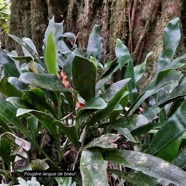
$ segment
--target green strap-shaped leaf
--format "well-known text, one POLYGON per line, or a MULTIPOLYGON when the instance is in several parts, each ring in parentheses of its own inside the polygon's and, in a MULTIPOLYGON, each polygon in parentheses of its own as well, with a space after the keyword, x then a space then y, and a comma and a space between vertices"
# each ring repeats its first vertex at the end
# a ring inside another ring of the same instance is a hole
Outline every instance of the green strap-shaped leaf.
POLYGON ((57 52, 60 47, 61 43, 60 38, 63 32, 63 22, 59 23, 55 23, 54 18, 53 16, 49 21, 49 23, 44 35, 44 45, 46 45, 47 40, 48 36, 51 32, 52 31, 53 31, 53 35, 55 44, 56 46, 56 48, 57 52))
POLYGON ((47 68, 49 74, 53 74, 58 75, 57 60, 56 48, 55 45, 53 37, 53 31, 51 31, 48 36, 47 41, 45 52, 45 60, 47 68))
POLYGON ((109 101, 106 108, 102 109, 97 111, 90 120, 88 124, 90 126, 94 124, 104 118, 108 116, 110 115, 108 114, 111 114, 120 102, 122 100, 123 96, 125 93, 126 87, 126 83, 124 83, 122 89, 120 86, 120 88, 113 98, 109 101))
POLYGON ((116 134, 108 133, 106 134, 99 136, 101 137, 96 138, 89 143, 85 146, 84 145, 84 149, 89 148, 95 147, 106 148, 117 148, 117 144, 115 143, 120 137, 120 135, 116 134))
POLYGON ((127 86, 126 85, 128 84, 131 79, 129 78, 126 79, 118 81, 117 82, 110 85, 110 86, 105 92, 102 96, 105 101, 108 102, 124 87, 126 86, 126 91, 127 90, 127 86))
POLYGON ((19 77, 19 80, 27 84, 30 84, 34 86, 42 88, 47 90, 61 92, 70 92, 70 90, 66 89, 62 84, 58 77, 56 75, 46 74, 39 74, 28 72, 24 73, 19 77))
POLYGON ((16 36, 9 34, 9 36, 17 42, 23 47, 30 53, 34 60, 40 64, 42 64, 42 62, 40 58, 36 52, 25 42, 20 38, 16 36))
POLYGON ((45 95, 43 91, 41 89, 37 88, 33 88, 28 91, 24 91, 25 95, 25 96, 29 96, 25 98, 27 99, 21 98, 25 101, 27 101, 29 98, 30 103, 36 108, 41 111, 46 111, 46 110, 53 114, 55 117, 56 113, 56 112, 54 108, 49 104, 48 105, 46 98, 45 100, 45 95))
MULTIPOLYGON (((23 100, 22 98, 18 97, 9 97, 5 100, 9 102, 17 108, 29 108, 33 106, 29 103, 28 104, 28 100, 23 100)), ((24 95, 23 96, 24 98, 24 95)))
POLYGON ((177 71, 173 71, 175 70, 171 71, 163 77, 161 81, 153 88, 147 91, 143 94, 138 97, 130 108, 128 112, 129 115, 131 115, 145 100, 151 96, 155 94, 161 90, 162 92, 162 90, 166 90, 167 86, 169 89, 171 85, 173 85, 178 84, 182 76, 181 72, 177 71))
POLYGON ((110 162, 117 164, 121 164, 134 170, 139 171, 147 175, 158 179, 161 180, 167 181, 168 183, 172 183, 181 186, 185 185, 186 181, 186 172, 182 170, 176 166, 168 162, 154 156, 139 152, 124 150, 107 150, 105 153, 104 159, 110 162))
POLYGON ((14 62, 9 56, 4 53, 5 52, 0 51, 0 63, 3 67, 5 74, 6 77, 12 77, 10 76, 15 77, 19 77, 19 75, 20 75, 18 70, 14 62))
POLYGON ((100 35, 100 26, 98 25, 94 25, 94 27, 92 29, 91 33, 89 37, 87 49, 87 54, 92 56, 98 59, 100 59, 101 55, 103 40, 102 36, 101 38, 100 35))
POLYGON ((102 109, 106 108, 107 104, 101 97, 92 97, 94 98, 90 98, 86 103, 84 107, 78 112, 77 118, 78 120, 80 116, 81 118, 81 115, 84 115, 88 113, 91 114, 91 113, 96 111, 102 109))
POLYGON ((177 99, 177 98, 186 96, 186 87, 185 89, 186 85, 186 79, 185 77, 182 81, 170 94, 166 95, 167 96, 161 99, 159 99, 159 100, 156 104, 156 106, 158 106, 167 102, 172 101, 175 99, 177 99))
POLYGON ((90 150, 84 150, 81 155, 80 165, 80 169, 82 177, 82 180, 83 186, 108 186, 107 174, 106 169, 103 158, 101 154, 98 150, 94 150, 92 149, 90 150))
POLYGON ((72 68, 73 84, 75 90, 77 90, 81 97, 87 101, 89 99, 95 96, 95 88, 96 82, 97 70, 94 64, 85 58, 79 56, 75 56, 73 62, 72 68))
POLYGON ((15 127, 25 136, 27 136, 30 140, 30 135, 28 131, 21 121, 16 116, 16 108, 10 103, 4 100, 0 99, 0 115, 6 119, 8 121, 15 127))
POLYGON ((121 119, 116 120, 116 121, 104 123, 99 126, 100 127, 111 129, 114 129, 120 131, 120 128, 126 128, 131 132, 135 130, 139 130, 139 128, 143 127, 149 124, 150 121, 143 115, 141 114, 137 114, 139 115, 132 115, 128 117, 124 117, 121 119))
POLYGON ((0 82, 0 92, 4 95, 8 97, 21 97, 22 93, 18 90, 12 85, 8 82, 7 78, 4 77, 0 82))
POLYGON ((62 133, 63 133, 67 136, 74 146, 75 148, 79 148, 80 147, 79 142, 79 137, 77 129, 75 126, 67 126, 63 124, 64 123, 58 121, 54 121, 55 126, 56 125, 61 129, 62 133))
POLYGON ((54 120, 54 118, 48 114, 44 112, 39 111, 31 109, 27 109, 19 108, 17 111, 16 117, 21 116, 25 114, 29 114, 35 116, 48 130, 52 135, 57 143, 58 143, 59 139, 59 138, 56 126, 53 124, 54 120))
POLYGON ((180 22, 179 18, 177 18, 175 19, 170 21, 164 31, 163 41, 164 47, 163 45, 163 50, 160 56, 157 64, 157 68, 156 73, 157 73, 167 65, 168 65, 173 58, 178 45, 180 40, 181 35, 180 30, 180 22))
POLYGON ((8 80, 8 82, 16 88, 16 89, 21 91, 22 90, 28 90, 29 88, 27 85, 20 81, 19 80, 18 78, 14 77, 9 77, 8 80))
POLYGON ((186 166, 186 146, 184 146, 179 153, 172 161, 171 163, 172 163, 177 166, 181 168, 185 168, 186 166))
POLYGON ((11 132, 11 129, 8 125, 8 124, 0 114, 0 126, 4 132, 11 132))
POLYGON ((114 129, 119 133, 122 135, 128 140, 134 143, 138 143, 138 141, 133 137, 128 128, 116 127, 114 128, 112 129, 114 129))
POLYGON ((185 65, 185 62, 186 54, 184 55, 183 55, 173 60, 172 61, 172 62, 167 65, 159 71, 159 73, 155 75, 154 79, 149 84, 146 88, 146 91, 151 89, 158 83, 162 80, 164 76, 168 74, 170 71, 175 70, 185 65))
POLYGON ((111 174, 117 175, 117 176, 122 178, 128 182, 135 185, 136 186, 157 186, 158 182, 155 178, 150 177, 140 172, 132 172, 130 173, 122 171, 115 169, 108 169, 108 173, 113 173, 111 174))
POLYGON ((151 144, 147 150, 147 153, 151 154, 155 154, 156 153, 164 147, 176 139, 183 134, 186 130, 186 119, 185 121, 186 115, 186 101, 182 101, 184 102, 178 108, 175 112, 168 120, 159 130, 156 134, 151 144))
POLYGON ((131 80, 128 84, 129 92, 130 92, 129 96, 132 102, 136 99, 137 95, 136 83, 134 71, 133 62, 131 57, 127 48, 122 42, 120 39, 117 39, 116 43, 115 52, 118 59, 119 67, 120 65, 120 70, 122 70, 121 78, 123 79, 126 78, 131 78, 131 80), (127 67, 124 66, 127 65, 127 67))
POLYGON ((165 160, 170 162, 177 156, 181 142, 182 142, 182 138, 180 135, 180 137, 170 143, 159 151, 157 156, 165 160))
POLYGON ((136 82, 138 82, 145 72, 146 68, 146 64, 148 64, 148 63, 153 57, 153 52, 149 52, 146 57, 144 62, 140 64, 135 66, 134 69, 135 78, 136 82))
POLYGON ((39 125, 38 120, 37 118, 33 116, 28 116, 30 117, 26 118, 26 120, 28 124, 28 128, 29 128, 31 132, 32 142, 34 145, 34 139, 35 141, 38 134, 39 130, 37 129, 39 129, 39 125))
MULTIPOLYGON (((24 42, 29 46, 31 47, 29 48, 33 48, 32 49, 38 56, 38 53, 36 47, 31 39, 26 37, 24 37, 22 38, 23 42, 24 42)), ((33 56, 29 53, 31 52, 28 52, 26 48, 22 46, 22 49, 25 57, 26 55, 28 58, 28 56, 32 57, 33 56)))
POLYGON ((11 158, 10 156, 11 150, 10 144, 5 140, 7 139, 0 139, 0 155, 8 166, 10 166, 11 158))
POLYGON ((74 58, 76 55, 81 56, 83 56, 81 52, 77 47, 67 58, 63 67, 64 70, 67 76, 69 81, 72 81, 72 66, 74 58))
POLYGON ((113 74, 119 69, 119 65, 117 64, 117 60, 115 59, 112 63, 109 69, 103 74, 99 80, 96 85, 96 92, 97 92, 108 82, 110 81, 108 80, 111 80, 113 74))

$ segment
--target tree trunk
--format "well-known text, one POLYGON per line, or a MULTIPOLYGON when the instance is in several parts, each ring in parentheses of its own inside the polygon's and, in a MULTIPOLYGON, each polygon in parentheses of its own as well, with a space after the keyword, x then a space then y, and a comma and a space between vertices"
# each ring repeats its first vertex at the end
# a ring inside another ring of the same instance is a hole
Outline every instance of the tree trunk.
POLYGON ((151 51, 154 53, 153 60, 150 64, 147 64, 147 68, 149 76, 149 79, 151 79, 155 70, 155 65, 162 48, 163 39, 162 38, 163 31, 168 22, 175 17, 180 17, 182 22, 182 38, 180 42, 180 46, 177 52, 178 55, 185 53, 186 39, 185 41, 186 29, 185 9, 186 5, 185 0, 120 0, 122 1, 114 0, 65 0, 62 2, 55 0, 44 0, 40 1, 36 0, 21 0, 17 1, 13 0, 12 7, 12 15, 10 21, 10 33, 21 37, 24 36, 31 37, 37 45, 40 54, 42 53, 41 48, 42 44, 43 34, 47 24, 47 18, 51 18, 54 14, 56 22, 61 22, 63 19, 65 26, 65 31, 70 31, 78 34, 79 38, 80 47, 86 48, 88 37, 94 24, 99 24, 101 27, 101 34, 104 39, 103 61, 114 58, 114 52, 115 42, 117 38, 120 38, 128 48, 133 58, 135 64, 138 64, 142 62, 147 54, 151 51))
MULTIPOLYGON (((27 1, 23 0, 16 1, 18 0, 12 0, 11 8, 10 23, 9 30, 10 34, 12 34, 21 37, 30 37, 31 39, 31 16, 30 1, 26 0, 27 1)), ((15 49, 18 53, 21 53, 21 47, 14 42, 13 41, 12 39, 8 38, 7 45, 7 49, 11 51, 11 50, 15 49)))

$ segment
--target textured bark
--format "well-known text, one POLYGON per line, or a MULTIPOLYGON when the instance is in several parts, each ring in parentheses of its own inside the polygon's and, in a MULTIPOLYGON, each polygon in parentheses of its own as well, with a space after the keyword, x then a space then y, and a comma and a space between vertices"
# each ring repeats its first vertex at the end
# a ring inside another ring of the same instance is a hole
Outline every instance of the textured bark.
POLYGON ((62 2, 57 0, 20 0, 12 3, 12 13, 10 27, 10 32, 14 35, 31 37, 37 44, 39 52, 41 53, 43 34, 46 26, 47 18, 51 18, 54 14, 56 22, 64 21, 65 30, 73 32, 78 35, 79 46, 86 49, 88 37, 94 24, 99 24, 101 27, 101 34, 104 39, 103 62, 108 59, 114 58, 114 48, 116 39, 120 38, 127 46, 134 60, 135 65, 141 63, 144 59, 148 52, 153 51, 154 55, 153 62, 147 64, 147 73, 149 74, 148 78, 151 79, 155 70, 156 62, 161 51, 162 47, 162 37, 163 31, 168 22, 172 19, 179 16, 183 24, 182 31, 182 39, 177 54, 178 55, 185 53, 186 39, 185 40, 186 30, 185 10, 186 4, 184 0, 120 0, 122 1, 114 0, 63 0, 62 2), (27 23, 25 25, 25 19, 27 23))
POLYGON ((36 46, 37 49, 39 54, 42 55, 42 43, 44 38, 44 34, 47 26, 48 24, 48 12, 46 11, 48 6, 46 1, 44 0, 32 0, 31 3, 31 22, 32 20, 31 29, 31 38, 36 46))
MULTIPOLYGON (((31 16, 30 1, 28 0, 22 0, 16 1, 18 0, 12 0, 11 9, 10 21, 10 25, 9 29, 11 34, 21 37, 31 37, 31 16)), ((7 42, 7 48, 10 50, 17 49, 15 50, 19 53, 21 53, 21 47, 14 42, 13 41, 13 40, 9 38, 7 42)))

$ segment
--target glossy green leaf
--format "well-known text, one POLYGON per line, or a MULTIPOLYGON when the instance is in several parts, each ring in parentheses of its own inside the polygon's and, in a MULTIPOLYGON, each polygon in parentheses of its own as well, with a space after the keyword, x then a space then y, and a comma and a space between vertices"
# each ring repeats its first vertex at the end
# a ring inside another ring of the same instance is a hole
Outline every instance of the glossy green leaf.
POLYGON ((11 58, 2 51, 0 51, 0 63, 2 66, 4 70, 5 76, 6 77, 12 77, 10 76, 15 77, 19 77, 19 75, 20 75, 15 63, 14 62, 11 58))
POLYGON ((23 82, 19 81, 19 79, 15 77, 9 77, 8 80, 8 82, 16 88, 16 89, 21 91, 22 90, 27 90, 29 87, 25 84, 23 82))
POLYGON ((111 114, 109 115, 110 121, 115 121, 120 114, 123 110, 123 106, 122 108, 121 104, 118 104, 111 114))
POLYGON ((134 173, 132 172, 130 173, 122 171, 115 169, 108 169, 108 173, 113 173, 111 174, 117 175, 117 176, 122 178, 128 182, 135 185, 136 186, 156 186, 158 183, 156 179, 148 176, 140 172, 134 172, 134 173))
POLYGON ((69 81, 72 81, 72 66, 74 59, 75 55, 82 56, 81 52, 77 47, 67 58, 63 68, 66 74, 69 81))
POLYGON ((179 18, 177 18, 175 19, 170 21, 164 30, 163 40, 164 46, 163 45, 163 50, 158 60, 157 66, 157 70, 156 73, 157 73, 169 63, 173 59, 174 55, 179 43, 181 35, 180 30, 180 22, 179 18))
POLYGON ((155 78, 155 82, 156 84, 167 74, 172 70, 175 70, 183 66, 184 66, 185 62, 186 54, 173 60, 172 61, 172 62, 167 65, 163 68, 162 68, 158 74, 155 78))
POLYGON ((186 119, 185 121, 186 113, 186 101, 183 101, 183 102, 180 106, 175 112, 168 120, 160 129, 156 134, 151 144, 147 150, 147 153, 151 154, 155 154, 156 153, 164 147, 176 139, 183 134, 186 130, 186 119))
MULTIPOLYGON (((23 42, 25 42, 31 49, 32 47, 32 49, 38 56, 38 53, 36 47, 31 39, 26 37, 24 37, 22 38, 23 42)), ((22 49, 25 56, 29 56, 32 57, 32 55, 28 52, 26 48, 22 46, 22 49)))
POLYGON ((63 32, 63 22, 59 23, 57 23, 54 21, 54 17, 51 17, 53 18, 49 20, 49 23, 44 35, 44 45, 46 45, 47 39, 51 31, 53 31, 54 42, 56 47, 56 51, 58 52, 60 47, 61 47, 61 42, 60 38, 63 32))
MULTIPOLYGON (((179 81, 175 81, 173 84, 173 82, 168 86, 167 86, 160 90, 153 96, 155 103, 155 105, 157 105, 156 103, 160 102, 164 99, 165 101, 165 98, 168 98, 172 92, 173 91, 176 89, 177 91, 177 88, 176 88, 179 83, 179 81)), ((178 80, 180 80, 179 78, 178 80)))
POLYGON ((123 118, 116 120, 118 121, 104 123, 101 125, 99 126, 104 128, 105 128, 105 127, 109 129, 113 129, 118 130, 117 128, 127 128, 130 132, 134 130, 136 130, 140 128, 149 124, 149 120, 143 115, 141 114, 137 114, 139 115, 134 115, 127 117, 123 117, 123 118))
POLYGON ((28 137, 29 139, 30 137, 30 135, 28 131, 21 121, 16 117, 16 108, 10 103, 4 100, 0 99, 0 115, 6 119, 8 121, 22 133, 23 135, 28 137))
POLYGON ((174 165, 169 163, 168 162, 154 156, 150 155, 140 152, 131 151, 127 150, 107 150, 104 155, 104 159, 108 161, 116 164, 120 164, 124 165, 124 166, 141 172, 149 176, 151 176, 160 180, 163 180, 169 182, 167 183, 172 183, 181 186, 185 184, 186 182, 186 172, 174 165))
POLYGON ((182 137, 179 137, 179 138, 173 141, 166 146, 162 149, 159 151, 157 156, 165 160, 170 162, 177 156, 181 142, 182 142, 182 137))
POLYGON ((82 151, 80 163, 80 169, 82 177, 82 185, 85 186, 108 186, 107 174, 106 169, 103 158, 100 152, 96 150, 90 149, 92 150, 86 150, 82 151))
POLYGON ((45 56, 44 58, 46 63, 47 69, 49 74, 55 74, 57 77, 58 73, 57 62, 57 58, 56 49, 53 37, 53 31, 51 31, 48 36, 46 46, 45 52, 45 56))
POLYGON ((8 166, 10 166, 11 158, 10 156, 11 152, 11 148, 9 142, 8 143, 6 139, 0 139, 0 155, 8 166))
POLYGON ((185 62, 186 54, 184 55, 183 55, 173 60, 172 61, 172 62, 167 64, 165 67, 160 70, 160 71, 151 82, 146 88, 146 90, 150 90, 151 89, 158 83, 162 80, 164 76, 165 76, 169 73, 171 72, 169 71, 175 70, 185 65, 185 62))
POLYGON ((123 96, 124 93, 125 95, 125 89, 126 91, 125 83, 123 88, 120 87, 120 89, 114 97, 108 102, 107 107, 96 112, 90 120, 88 125, 91 126, 89 125, 94 125, 94 124, 102 119, 103 119, 111 114, 120 102, 122 100, 123 96))
POLYGON ((91 112, 96 112, 94 111, 106 108, 107 104, 101 97, 92 97, 94 98, 90 98, 86 103, 85 106, 81 109, 79 111, 77 115, 77 119, 80 119, 78 118, 82 116, 80 115, 85 115, 85 112, 87 115, 87 113, 91 114, 91 112))
POLYGON ((54 121, 54 122, 53 124, 57 126, 61 129, 61 132, 67 136, 74 146, 75 148, 79 148, 80 144, 79 146, 79 135, 76 127, 74 126, 67 126, 63 124, 64 123, 58 121, 54 121))
POLYGON ((94 109, 95 110, 104 109, 107 105, 107 103, 100 97, 94 97, 90 99, 86 102, 85 106, 81 109, 81 111, 84 110, 90 110, 94 109))
POLYGON ((166 95, 166 97, 162 97, 162 99, 158 99, 160 100, 156 103, 156 106, 158 106, 167 102, 172 101, 175 99, 176 99, 180 97, 186 96, 186 87, 185 89, 186 85, 186 79, 185 77, 182 81, 170 94, 166 95))
POLYGON ((115 129, 118 133, 122 135, 128 140, 134 143, 138 143, 138 141, 133 137, 128 128, 117 127, 113 128, 115 127, 112 128, 115 129))
POLYGON ((107 83, 111 80, 113 74, 119 69, 119 65, 115 62, 117 62, 116 58, 112 63, 112 64, 108 70, 103 74, 99 80, 96 85, 96 92, 97 92, 107 83))
POLYGON ((5 100, 8 102, 9 102, 17 108, 28 108, 32 107, 32 105, 28 103, 29 102, 23 100, 22 98, 18 97, 9 97, 5 100))
POLYGON ((108 133, 106 134, 104 134, 99 137, 96 138, 86 145, 85 144, 84 149, 89 148, 95 147, 106 148, 117 148, 117 144, 115 143, 119 138, 120 140, 120 135, 116 134, 108 133))
POLYGON ((73 62, 72 68, 73 82, 74 89, 77 90, 81 97, 87 101, 89 99, 95 96, 95 88, 96 82, 97 70, 94 64, 85 58, 79 56, 75 56, 73 62))
POLYGON ((108 102, 124 87, 126 86, 126 89, 127 91, 127 87, 126 84, 127 86, 128 82, 132 79, 128 78, 123 80, 118 81, 115 83, 111 84, 111 85, 105 92, 102 96, 105 101, 108 102))
MULTIPOLYGON (((117 58, 119 58, 125 56, 127 57, 125 58, 131 59, 131 57, 129 53, 128 48, 124 45, 120 39, 118 39, 116 40, 115 53, 117 58)), ((120 64, 120 70, 123 66, 123 64, 120 64)))
POLYGON ((32 142, 34 142, 34 139, 35 141, 38 134, 39 131, 38 130, 39 126, 38 121, 38 119, 33 116, 28 116, 30 117, 26 118, 27 124, 28 122, 28 127, 31 132, 32 142))
POLYGON ((128 84, 129 92, 130 92, 129 96, 132 102, 136 99, 137 95, 136 83, 134 71, 133 62, 131 57, 127 48, 122 42, 120 39, 117 39, 116 43, 115 52, 118 59, 119 67, 120 65, 120 70, 122 70, 121 78, 123 79, 126 78, 131 78, 130 82, 128 84), (124 66, 127 65, 127 67, 124 66))
POLYGON ((22 93, 18 90, 12 85, 8 82, 7 78, 4 77, 0 82, 0 92, 4 95, 8 97, 13 97, 13 96, 17 97, 21 97, 22 93))
POLYGON ((12 59, 17 60, 21 63, 22 62, 26 62, 24 61, 28 62, 31 62, 33 60, 32 57, 28 56, 15 56, 9 55, 12 59))
POLYGON ((23 100, 27 101, 29 98, 29 103, 33 105, 36 108, 41 111, 46 111, 46 110, 53 114, 54 116, 56 115, 56 111, 52 106, 51 104, 47 103, 47 100, 45 99, 45 95, 43 91, 41 89, 37 88, 33 88, 28 91, 24 91, 25 96, 27 96, 27 98, 26 99, 22 98, 23 100))
POLYGON ((135 78, 136 82, 138 82, 144 74, 146 69, 146 64, 149 59, 152 58, 153 54, 153 52, 149 52, 146 57, 144 62, 140 64, 135 66, 134 69, 135 78))
POLYGON ((58 77, 56 75, 44 74, 37 74, 29 72, 25 72, 27 73, 23 73, 19 78, 19 80, 27 84, 30 84, 34 86, 42 88, 47 90, 61 92, 70 92, 70 90, 66 89, 62 84, 58 77))
POLYGON ((181 72, 177 71, 170 71, 169 73, 165 75, 161 81, 153 88, 149 90, 148 90, 143 94, 138 97, 130 108, 128 112, 129 115, 131 115, 145 100, 151 96, 155 94, 161 90, 163 90, 167 88, 165 87, 170 87, 171 85, 175 85, 175 83, 179 83, 179 79, 180 80, 182 76, 181 72))
POLYGON ((61 40, 61 45, 59 49, 60 49, 60 53, 64 55, 69 56, 72 52, 63 40, 61 40))
POLYGON ((88 42, 87 50, 87 54, 90 56, 92 56, 98 59, 100 59, 101 55, 103 40, 102 36, 101 38, 100 35, 100 26, 98 25, 94 25, 90 34, 88 42))
POLYGON ((0 126, 2 129, 3 130, 5 131, 3 132, 10 132, 11 130, 9 126, 8 125, 8 124, 0 114, 0 126))
POLYGON ((184 146, 180 151, 177 156, 173 159, 171 163, 172 163, 177 166, 181 168, 186 168, 186 146, 184 146))
POLYGON ((40 58, 36 52, 25 42, 20 38, 16 36, 9 34, 9 36, 17 42, 29 52, 35 61, 41 64, 42 64, 42 62, 40 58))
MULTIPOLYGON (((57 143, 59 142, 59 138, 57 130, 57 127, 53 124, 54 120, 54 118, 48 114, 44 112, 39 111, 31 109, 27 109, 19 108, 17 111, 16 117, 21 116, 25 114, 29 114, 35 116, 48 130, 52 135, 54 138, 56 145, 60 145, 57 143)), ((61 146, 57 146, 58 148, 61 146)))

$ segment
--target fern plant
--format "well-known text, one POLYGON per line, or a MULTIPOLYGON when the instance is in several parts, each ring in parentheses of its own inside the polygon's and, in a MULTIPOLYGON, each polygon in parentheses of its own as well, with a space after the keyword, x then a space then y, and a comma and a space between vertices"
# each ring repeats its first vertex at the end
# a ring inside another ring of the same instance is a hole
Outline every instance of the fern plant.
POLYGON ((31 40, 27 38, 22 39, 11 35, 13 39, 22 45, 25 56, 16 56, 15 52, 11 53, 0 52, 0 61, 4 71, 0 83, 0 92, 5 96, 5 100, 1 99, 0 104, 1 143, 0 148, 1 166, 0 173, 9 179, 13 179, 10 172, 13 164, 13 171, 36 170, 52 170, 61 171, 65 169, 77 171, 76 177, 64 179, 66 184, 89 185, 111 185, 116 174, 118 184, 125 183, 137 185, 166 185, 170 183, 183 186, 186 181, 186 174, 182 169, 185 165, 185 128, 186 104, 185 98, 186 92, 185 85, 186 81, 184 76, 178 69, 184 65, 185 55, 174 59, 174 55, 180 39, 179 17, 168 23, 163 35, 164 46, 157 63, 157 68, 155 76, 142 93, 137 92, 137 83, 144 74, 146 63, 151 57, 153 53, 149 53, 142 64, 135 66, 126 46, 118 38, 115 47, 116 59, 112 60, 105 64, 101 64, 101 51, 103 40, 100 35, 100 29, 98 25, 94 26, 89 38, 87 50, 83 52, 76 44, 76 36, 71 33, 61 33, 63 25, 50 20, 45 36, 43 49, 44 53, 43 57, 38 56, 36 48, 31 40), (121 80, 112 84, 112 76, 117 70, 121 70, 121 80), (71 39, 72 46, 68 47, 65 41, 67 37, 71 39), (102 76, 98 75, 98 71, 103 71, 102 76), (21 166, 16 165, 21 161, 21 166))

